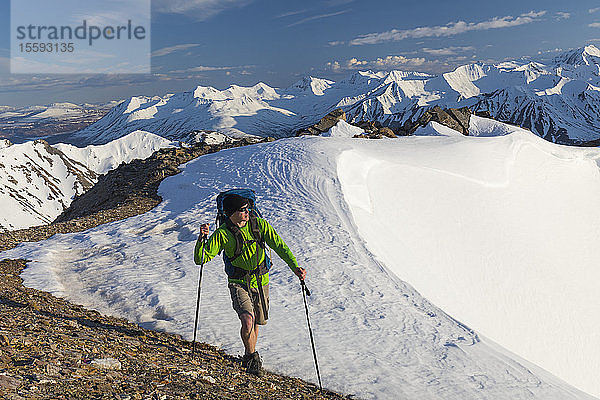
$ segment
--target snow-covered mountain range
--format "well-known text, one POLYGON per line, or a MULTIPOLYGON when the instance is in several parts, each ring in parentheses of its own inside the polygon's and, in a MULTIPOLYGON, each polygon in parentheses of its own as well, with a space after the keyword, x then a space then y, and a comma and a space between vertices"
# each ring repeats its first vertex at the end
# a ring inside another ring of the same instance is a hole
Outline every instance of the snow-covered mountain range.
POLYGON ((136 131, 107 144, 80 148, 66 144, 60 144, 53 146, 42 140, 32 141, 21 144, 13 144, 6 140, 0 141, 0 210, 0 230, 13 230, 52 222, 63 210, 69 206, 74 196, 82 194, 96 182, 99 174, 103 174, 123 163, 138 158, 146 158, 159 148, 172 145, 170 141, 159 136, 144 131, 136 131))
POLYGON ((462 66, 451 72, 436 76, 415 72, 358 72, 338 82, 308 77, 285 89, 275 89, 261 82, 251 87, 232 86, 224 90, 199 86, 191 91, 167 95, 163 97, 133 97, 116 106, 104 117, 90 126, 69 136, 68 142, 83 144, 99 144, 106 143, 135 130, 145 130, 174 140, 193 130, 207 129, 235 135, 246 134, 281 137, 292 136, 298 129, 307 127, 332 110, 341 107, 346 113, 350 121, 377 120, 398 131, 408 119, 414 120, 427 108, 437 105, 444 107, 468 107, 475 112, 488 113, 492 118, 521 126, 552 142, 564 144, 594 144, 600 137, 600 50, 592 45, 559 55, 552 63, 543 64, 534 62, 507 62, 495 65, 477 63, 462 66))

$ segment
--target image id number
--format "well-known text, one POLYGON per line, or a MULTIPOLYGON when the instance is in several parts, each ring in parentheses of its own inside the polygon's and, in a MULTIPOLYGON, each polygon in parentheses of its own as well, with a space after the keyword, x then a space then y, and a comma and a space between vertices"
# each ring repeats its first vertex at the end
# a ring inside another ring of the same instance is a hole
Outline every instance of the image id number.
POLYGON ((50 52, 63 53, 70 53, 74 51, 74 44, 70 42, 68 43, 43 43, 45 42, 40 43, 36 42, 31 43, 19 43, 21 53, 22 52, 33 53, 41 53, 45 52, 52 53, 50 52))

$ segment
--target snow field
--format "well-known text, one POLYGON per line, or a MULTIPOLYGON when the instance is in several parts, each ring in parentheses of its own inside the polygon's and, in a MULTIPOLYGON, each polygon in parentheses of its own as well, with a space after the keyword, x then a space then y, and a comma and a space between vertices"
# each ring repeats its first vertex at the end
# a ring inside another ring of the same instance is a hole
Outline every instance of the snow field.
POLYGON ((596 379, 600 372, 599 351, 591 344, 600 341, 597 284, 600 278, 597 262, 600 258, 600 250, 595 244, 600 236, 600 214, 596 206, 600 193, 600 176, 597 162, 600 152, 588 159, 582 155, 589 150, 557 148, 552 155, 523 132, 499 138, 475 138, 453 143, 447 141, 438 143, 443 154, 452 154, 453 158, 441 157, 431 145, 422 153, 410 146, 398 147, 382 156, 385 145, 341 153, 337 172, 360 234, 369 249, 395 274, 413 285, 417 291, 449 314, 522 357, 544 368, 579 388, 596 395, 600 394, 596 379))
MULTIPOLYGON (((254 187, 259 194, 262 211, 309 273, 307 283, 313 294, 308 300, 324 386, 364 398, 391 399, 585 399, 592 398, 481 336, 476 331, 523 357, 521 348, 536 358, 544 347, 549 354, 534 362, 565 362, 565 369, 553 373, 595 395, 596 386, 585 386, 599 371, 593 364, 598 321, 590 306, 598 303, 598 295, 588 290, 598 277, 592 266, 600 254, 589 244, 597 235, 597 213, 590 206, 598 196, 598 151, 557 147, 537 139, 534 135, 517 132, 497 138, 415 137, 376 141, 310 137, 288 139, 206 155, 185 165, 182 174, 166 179, 159 189, 164 202, 148 213, 75 234, 59 235, 41 243, 25 243, 1 256, 34 260, 22 274, 26 285, 48 291, 102 312, 121 316, 149 328, 162 329, 192 337, 198 274, 191 255, 201 222, 214 221, 216 194, 231 187, 254 187), (573 371, 578 371, 584 381, 573 381, 573 371), (542 328, 552 328, 552 341, 542 328), (548 347, 560 342, 564 349, 548 347)), ((292 272, 275 255, 271 278, 271 320, 260 332, 259 348, 267 369, 316 381, 299 284, 292 272)), ((231 308, 222 262, 218 257, 204 267, 199 338, 234 353, 242 353, 237 316, 231 308)))

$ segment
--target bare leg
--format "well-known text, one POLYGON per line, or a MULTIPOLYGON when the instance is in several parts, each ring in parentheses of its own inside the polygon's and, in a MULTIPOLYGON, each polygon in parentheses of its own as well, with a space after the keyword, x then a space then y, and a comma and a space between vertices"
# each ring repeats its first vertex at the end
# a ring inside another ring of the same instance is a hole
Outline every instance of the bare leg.
POLYGON ((258 325, 254 323, 254 318, 250 313, 245 313, 240 316, 241 326, 240 335, 245 348, 245 354, 251 354, 255 352, 256 345, 258 336, 258 325))

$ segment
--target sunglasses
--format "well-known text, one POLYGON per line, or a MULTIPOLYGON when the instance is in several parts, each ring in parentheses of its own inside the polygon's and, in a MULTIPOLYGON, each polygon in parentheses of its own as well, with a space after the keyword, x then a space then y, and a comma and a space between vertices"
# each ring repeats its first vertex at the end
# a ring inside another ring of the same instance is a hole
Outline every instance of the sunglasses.
POLYGON ((244 206, 246 207, 243 207, 237 210, 237 211, 241 213, 245 212, 249 212, 250 210, 248 206, 244 206))

